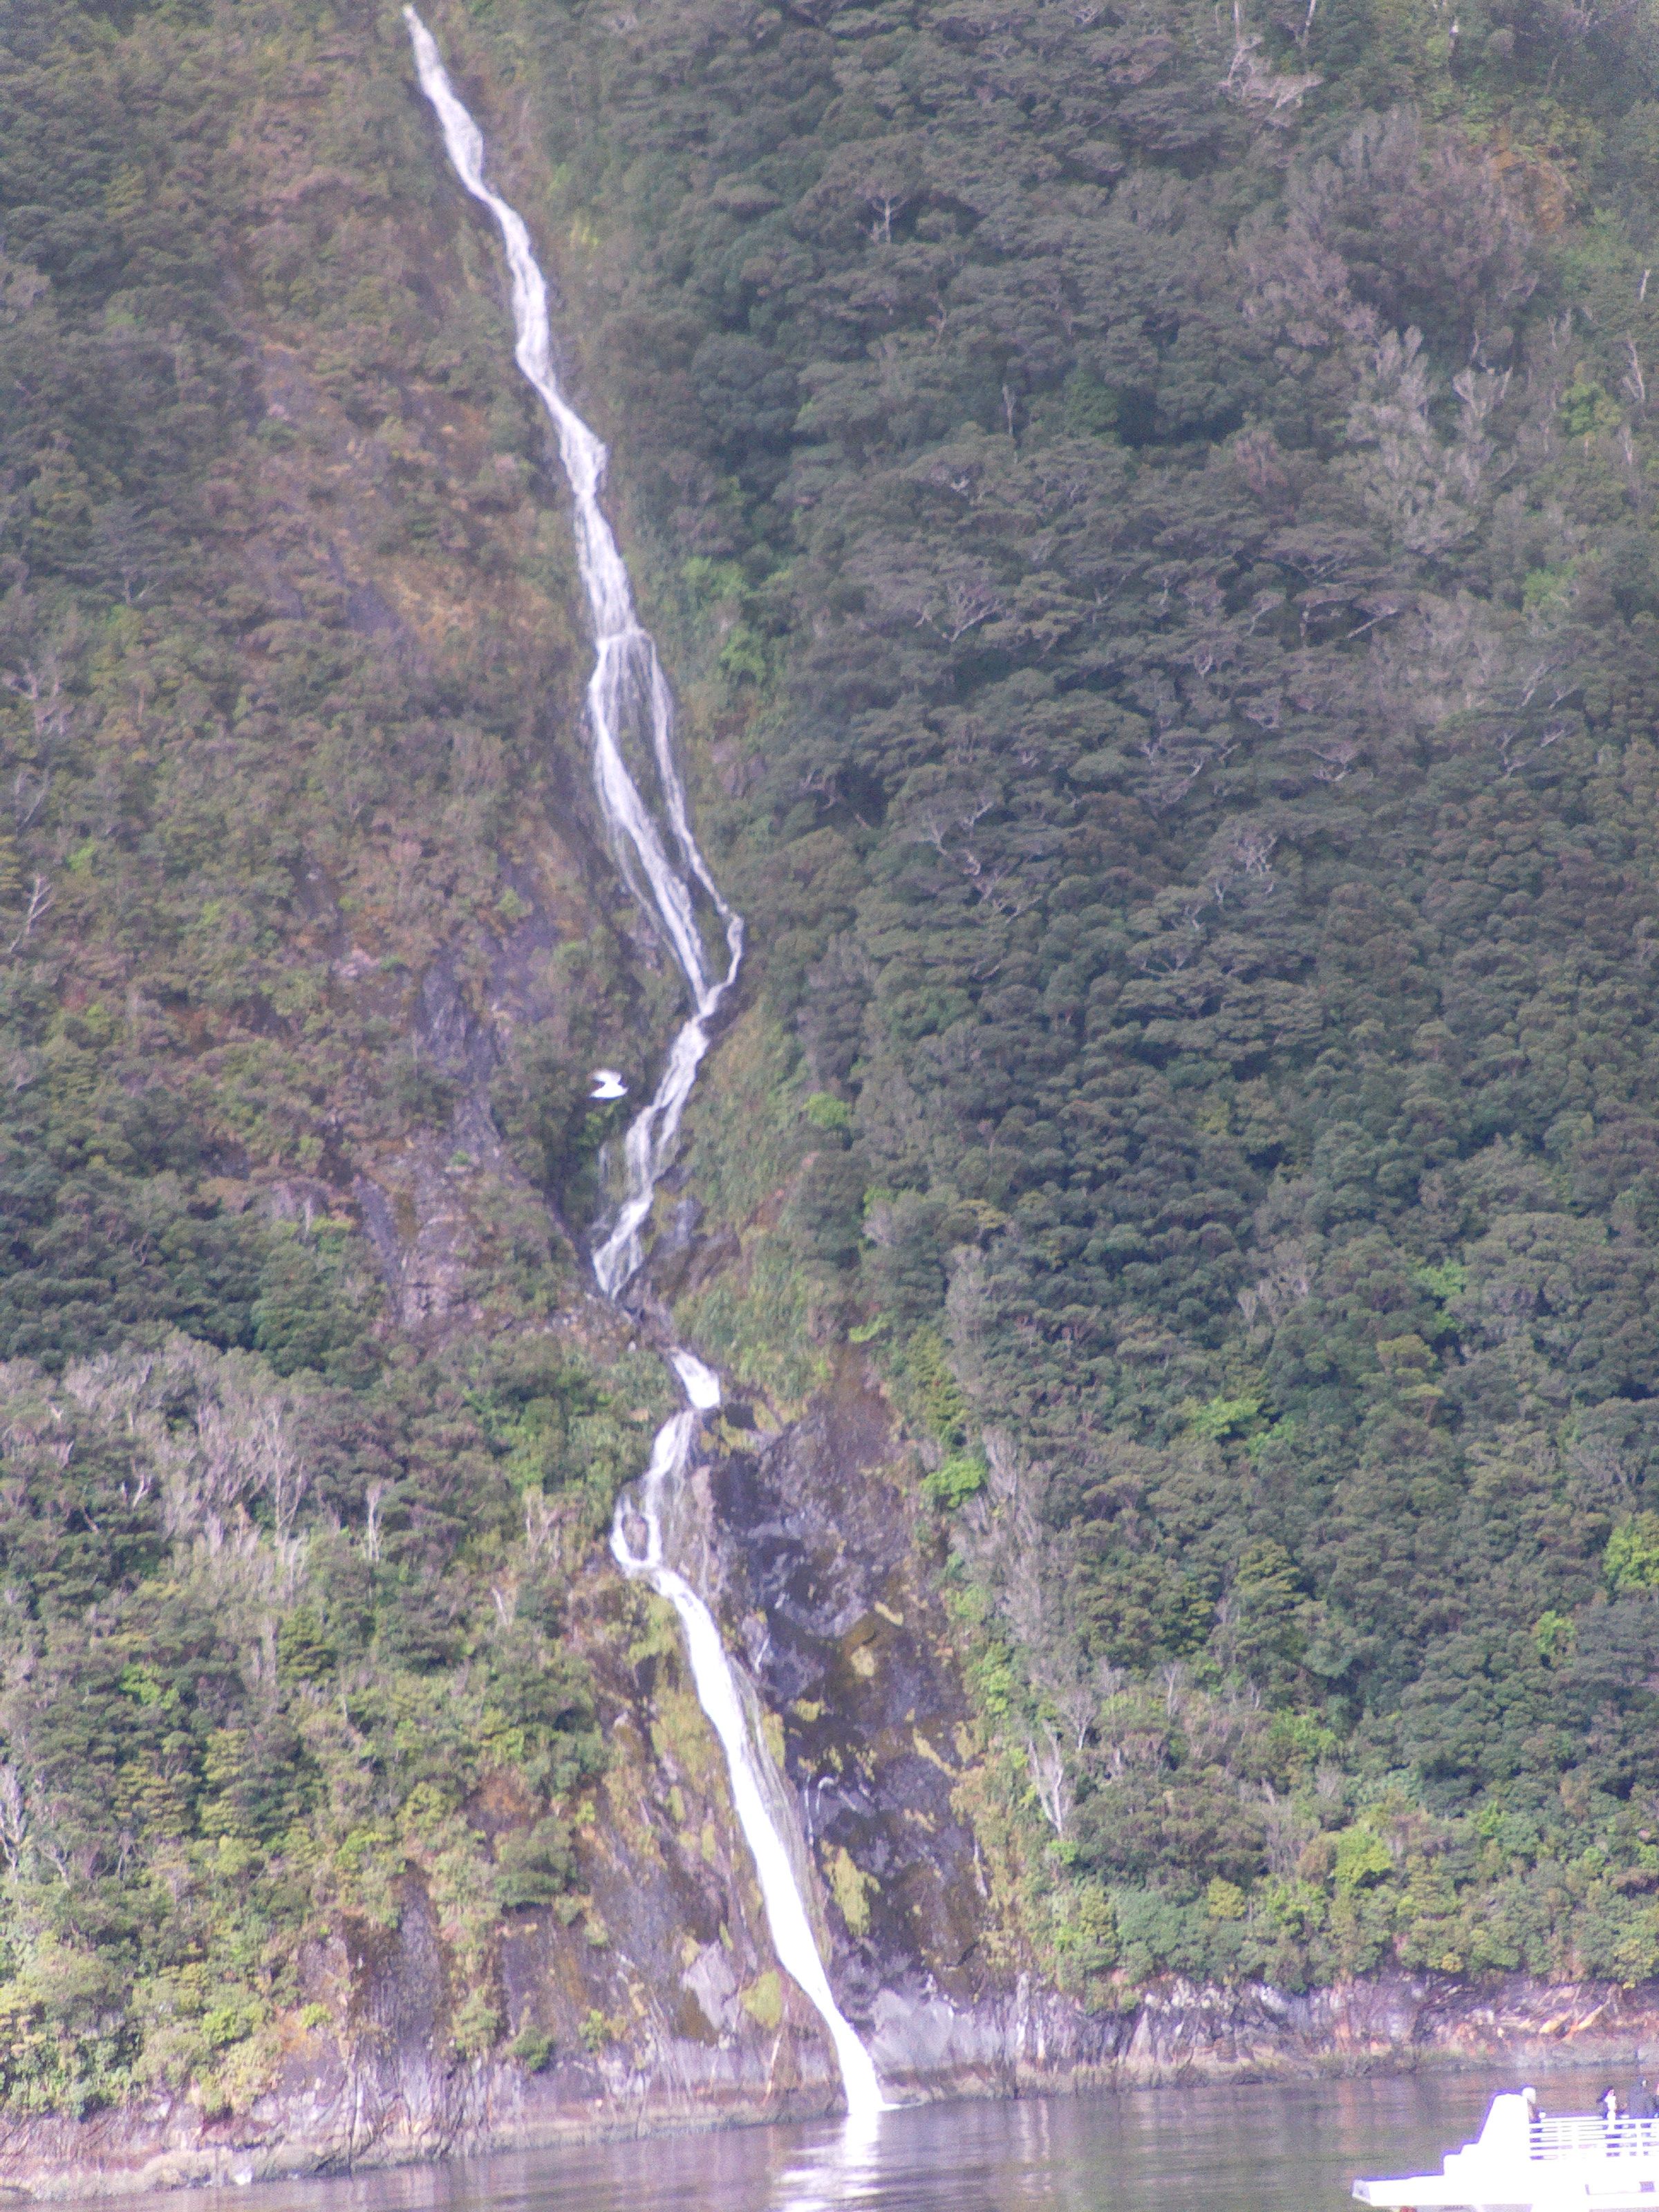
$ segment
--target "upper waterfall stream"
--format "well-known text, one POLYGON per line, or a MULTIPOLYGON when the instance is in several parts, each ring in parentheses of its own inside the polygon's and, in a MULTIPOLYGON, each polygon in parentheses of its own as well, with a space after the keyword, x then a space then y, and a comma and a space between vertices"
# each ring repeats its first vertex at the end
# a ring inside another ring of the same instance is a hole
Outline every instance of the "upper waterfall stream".
MULTIPOLYGON (((737 974, 744 945, 743 919, 722 896, 694 838, 673 743, 672 697, 652 640, 637 619, 626 566, 599 502, 607 448, 562 398, 553 368, 547 288, 521 216, 483 181, 483 137, 451 83, 434 38, 412 7, 404 7, 421 86, 440 121, 450 163, 467 191, 490 210, 501 234, 510 277, 517 365, 548 412, 573 495, 577 562, 592 620, 596 660, 586 693, 596 789, 622 871, 635 895, 656 920, 685 978, 693 1011, 673 1038, 659 1084, 626 1133, 624 1189, 616 1218, 593 1255, 596 1277, 606 1297, 617 1297, 642 1261, 641 1234, 658 1182, 672 1158, 684 1110, 709 1042, 712 1020, 737 974), (629 770, 623 747, 630 717, 642 714, 675 857, 629 770), (723 974, 713 969, 698 916, 699 890, 723 933, 727 957, 723 974)), ((884 2107, 873 2062, 835 2002, 787 1841, 786 1786, 762 1742, 708 1606, 664 1557, 663 1515, 689 1464, 700 1415, 720 1403, 719 1378, 690 1352, 676 1347, 669 1356, 689 1401, 655 1436, 648 1468, 634 1492, 618 1502, 611 1547, 623 1572, 642 1577, 673 1606, 681 1624, 696 1692, 725 1753, 737 1816, 753 1856, 776 1955, 821 2014, 837 2053, 850 2115, 862 2119, 884 2107)))

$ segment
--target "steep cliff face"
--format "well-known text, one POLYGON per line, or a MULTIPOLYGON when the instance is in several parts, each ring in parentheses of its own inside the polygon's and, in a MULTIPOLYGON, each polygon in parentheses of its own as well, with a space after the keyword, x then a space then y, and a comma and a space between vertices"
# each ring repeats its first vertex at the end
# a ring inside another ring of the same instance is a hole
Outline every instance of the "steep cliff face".
POLYGON ((799 1419, 763 1444, 738 1437, 707 1475, 710 1565, 719 1576, 726 1613, 769 1707, 781 1717, 787 1771, 799 1793, 818 1874, 833 1906, 836 1962, 854 2016, 877 2025, 886 2072, 908 2072, 900 2047, 879 2030, 900 2007, 938 2002, 970 2006, 997 1986, 999 1927, 977 1841, 957 1798, 977 1747, 932 1562, 919 1553, 890 1412, 854 1354, 799 1419))
MULTIPOLYGON (((838 2086, 816 2017, 777 1966, 723 1772, 665 1610, 615 1572, 601 1531, 661 1412, 663 1313, 647 1290, 622 1314, 593 1294, 582 1247, 599 1199, 596 1152, 620 1119, 586 1098, 595 1063, 648 1085, 675 1018, 676 980, 605 848, 580 715, 586 658, 557 473, 516 377, 491 242, 445 173, 395 15, 343 14, 324 31, 282 5, 199 32, 140 15, 109 44, 71 9, 40 7, 21 27, 31 96, 75 114, 78 70, 97 94, 76 124, 97 161, 122 130, 149 131, 166 251, 199 222, 227 278, 189 301, 220 350, 211 392, 156 371, 183 471, 100 449, 96 416, 61 389, 40 410, 7 609, 8 727, 44 894, 8 957, 30 967, 17 1094, 93 1103, 58 1205, 149 1209, 134 1248, 160 1277, 9 1341, 48 1364, 9 1369, 11 1575, 32 1452, 70 1474, 57 1512, 103 1521, 76 1471, 108 1448, 121 1499, 150 1502, 127 1547, 94 1563, 89 1617, 34 1607, 7 1718, 14 2110, 111 2106, 62 2157, 119 2167, 257 2142, 261 2168, 618 2121, 826 2109, 838 2086), (88 1754, 63 1731, 91 1668, 111 1666, 122 1735, 88 1754), (205 1320, 177 1285, 194 1238, 246 1264, 205 1320), (130 1939, 88 1916, 119 1898, 132 1855, 166 1884, 130 1939), (158 1159, 109 1133, 137 1103, 187 1135, 158 1159), (46 539, 42 471, 76 441, 81 483, 46 539), (166 66, 194 75, 191 104, 154 112, 166 66), (472 1741, 455 1767, 445 1704, 472 1741)), ((806 1809, 803 1868, 847 2002, 870 2023, 884 1989, 980 1990, 985 1924, 970 1835, 951 1802, 968 1745, 965 1703, 898 1488, 892 1416, 857 1363, 810 1402, 730 1408, 682 1540, 753 1674, 806 1809)), ((22 367, 101 365, 110 293, 43 234, 40 268, 9 262, 9 341, 22 367)), ((681 1251, 696 1177, 662 1209, 665 1281, 714 1295, 741 1243, 681 1251)), ((141 288, 142 224, 118 193, 111 260, 137 320, 180 312, 170 264, 141 288)), ((51 2130, 23 2129, 9 2172, 21 2182, 60 2157, 51 2130)), ((535 155, 506 130, 502 167, 536 200, 535 155)), ((491 121, 515 106, 462 41, 491 121)), ((71 189, 40 150, 36 199, 71 189)), ((49 1296, 48 1254, 18 1254, 49 1296)))
POLYGON ((20 0, 7 25, 0 321, 0 1401, 4 1401, 1 2171, 22 2187, 299 2170, 585 2131, 825 2111, 840 2093, 818 2017, 781 1972, 674 1621, 605 1548, 609 1511, 674 1398, 660 1354, 695 1343, 726 1375, 669 1531, 714 1610, 787 1783, 806 1895, 843 2009, 899 2094, 931 2094, 1512 2048, 1652 2033, 1651 1125, 1625 1061, 1596 1089, 1547 978, 1499 1006, 1467 976, 1513 975, 1533 861, 1607 890, 1599 988, 1638 1039, 1626 954, 1648 942, 1645 554, 1590 526, 1639 502, 1644 384, 1560 349, 1523 382, 1482 363, 1437 399, 1389 316, 1465 347, 1464 301, 1414 263, 1392 288, 1353 243, 1355 178, 1466 249, 1468 291, 1518 319, 1531 285, 1503 167, 1395 118, 1294 170, 1288 133, 1305 89, 1193 10, 1077 58, 1100 12, 768 10, 738 5, 567 21, 510 8, 434 14, 544 253, 563 374, 617 451, 611 501, 681 696, 698 823, 762 923, 626 1301, 597 1296, 588 1233, 623 1111, 591 1098, 590 1070, 622 1069, 636 1100, 682 1011, 679 981, 616 871, 592 793, 581 724, 588 663, 565 500, 513 366, 495 242, 446 169, 392 8, 276 0, 200 13, 20 0), (1438 813, 1416 919, 1352 874, 1370 837, 1438 813), (1421 1680, 1389 1674, 1401 1467, 1439 1540, 1412 1539, 1421 1680), (1566 1025, 1572 1065, 1516 1076, 1490 1039, 1566 1025), (1510 453, 1546 454, 1547 512, 1497 502, 1510 453), (1435 567, 1485 531, 1486 611, 1435 567), (1349 644, 1414 623, 1429 673, 1349 644), (1459 921, 1489 892, 1500 943, 1463 957, 1459 921), (1357 699, 1403 738, 1362 763, 1357 699), (1398 1249, 1364 1239, 1410 1185, 1398 1249))
MULTIPOLYGON (((892 1475, 898 1450, 891 1412, 854 1361, 845 1387, 828 1389, 759 1449, 712 1458, 678 1540, 782 1727, 790 1778, 803 1795, 819 1914, 852 2008, 874 2026, 878 2002, 988 1996, 988 1892, 951 1794, 972 1743, 950 1634, 915 1547, 912 1511, 892 1475)), ((479 414, 430 408, 417 392, 392 433, 405 468, 416 454, 440 500, 495 471, 510 486, 483 539, 482 575, 451 569, 449 635, 489 623, 536 763, 532 805, 517 807, 496 859, 509 913, 484 969, 462 974, 453 921, 398 1006, 424 1063, 452 1093, 448 1117, 392 1152, 356 1161, 351 1191, 401 1331, 431 1344, 479 1327, 504 1258, 492 1218, 508 1206, 554 1249, 584 1240, 586 1219, 560 1220, 557 1188, 535 1189, 502 1141, 494 1101, 520 1036, 551 1042, 563 1081, 578 1038, 586 1057, 617 1061, 642 1089, 665 1046, 674 994, 662 947, 616 882, 588 784, 577 690, 586 647, 561 633, 557 657, 535 648, 536 625, 574 621, 559 479, 535 430, 526 438, 530 460, 489 454, 479 414), (527 538, 553 548, 544 599, 522 609, 483 580, 527 538), (610 999, 559 972, 558 952, 612 930, 617 942, 610 999)), ((514 2036, 554 2053, 559 2127, 595 2099, 598 2125, 632 2102, 660 2117, 777 2114, 834 2104, 836 2072, 812 2012, 776 1965, 716 1747, 688 1680, 672 1615, 620 1582, 597 1545, 579 1564, 562 1639, 592 1670, 608 1763, 574 1820, 575 1881, 558 1911, 506 1919, 490 1965, 514 2036)), ((484 2091, 456 2084, 453 2034, 458 1971, 422 1882, 401 1884, 394 1929, 343 1926, 316 1958, 304 1994, 343 2002, 344 2065, 380 2115, 364 2137, 495 2130, 501 2081, 484 2091)), ((377 453, 341 446, 301 355, 263 389, 313 450, 324 442, 352 563, 349 592, 385 651, 412 648, 396 609, 410 597, 375 562, 377 453)), ((437 322, 471 324, 505 345, 501 279, 478 224, 450 191, 435 257, 412 239, 437 322)), ((584 1288, 580 1261, 560 1289, 555 1324, 603 1344, 622 1328, 584 1288)), ((946 2086, 954 2069, 889 2031, 897 2072, 946 2086)), ((507 1784, 472 1816, 487 1833, 533 1816, 507 1784)), ((633 1299, 647 1346, 665 1318, 644 1285, 633 1299)), ((714 1293, 735 1245, 703 1258, 696 1280, 714 1293)), ((741 1440, 754 1415, 740 1402, 725 1417, 726 1435, 741 1440)), ((670 1214, 664 1272, 684 1286, 670 1214)), ((476 89, 492 113, 510 106, 485 75, 476 89)), ((343 544, 331 535, 307 550, 337 567, 343 544)), ((427 195, 441 208, 447 179, 428 148, 436 182, 427 195)), ((466 668, 450 675, 464 709, 466 668)))

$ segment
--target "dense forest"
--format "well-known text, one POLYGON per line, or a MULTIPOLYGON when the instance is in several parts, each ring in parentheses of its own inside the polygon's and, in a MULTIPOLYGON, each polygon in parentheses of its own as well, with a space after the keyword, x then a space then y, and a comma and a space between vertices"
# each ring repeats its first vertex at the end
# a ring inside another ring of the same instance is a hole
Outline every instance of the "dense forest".
POLYGON ((208 2111, 246 2102, 296 2039, 345 2014, 350 1990, 300 1979, 301 1949, 324 1928, 394 1926, 407 1873, 419 1871, 470 1998, 454 2024, 464 2056, 511 2039, 489 1966, 504 1913, 553 1900, 580 1925, 569 1826, 576 1796, 605 1760, 589 1670, 562 1628, 570 1574, 639 1465, 668 1391, 658 1362, 581 1304, 575 1255, 537 1182, 555 1174, 593 1202, 585 1056, 610 1019, 660 1025, 627 999, 607 908, 548 830, 546 713, 574 665, 570 562, 525 489, 539 459, 489 318, 468 325, 455 227, 433 214, 430 149, 392 44, 379 80, 318 55, 319 19, 304 9, 106 10, 26 0, 0 26, 0 724, 5 803, 0 812, 0 1442, 1 1727, 0 2080, 15 2110, 81 2109, 137 2092, 191 2089, 208 2111), (479 1054, 478 1010, 508 999, 525 1018, 509 1048, 479 1054))
POLYGON ((704 1182, 738 1216, 765 1176, 734 1156, 729 1107, 793 1085, 799 1116, 774 1136, 793 1194, 729 1282, 679 1309, 726 1358, 803 1388, 802 1344, 868 1343, 917 1431, 1009 1819, 1025 1824, 1022 1904, 1060 1973, 1108 2002, 1159 1970, 1300 1985, 1384 1965, 1644 1979, 1659 1973, 1659 1580, 1658 1066, 1651 1018, 1659 597, 1654 527, 1659 21, 1638 5, 1152 5, 1016 0, 543 9, 496 1, 474 15, 534 97, 576 283, 604 322, 580 358, 615 426, 634 517, 686 643, 734 883, 766 949, 747 1054, 704 1110, 704 1182))
MULTIPOLYGON (((752 932, 744 993, 693 1107, 659 1270, 681 1333, 784 1421, 849 1358, 870 1363, 903 1420, 910 1504, 948 1597, 979 1729, 959 1797, 982 1836, 995 1910, 1061 1986, 1102 2008, 1168 1972, 1298 1988, 1379 1968, 1659 1978, 1659 15, 1640 0, 459 0, 434 12, 562 289, 564 371, 613 446, 617 517, 683 705, 704 842, 752 932)), ((79 2109, 151 2088, 244 2102, 306 2026, 301 1952, 339 1917, 385 1926, 416 1869, 471 1996, 457 2048, 546 2061, 490 1978, 502 1917, 533 1904, 585 1914, 571 1837, 607 1757, 573 1598, 670 1394, 657 1359, 583 1285, 608 1120, 585 1097, 596 1058, 647 1076, 675 1012, 673 982, 605 861, 582 788, 579 602, 541 434, 513 374, 489 242, 445 185, 396 9, 368 0, 13 0, 0 31, 0 2087, 15 2109, 79 2109)))

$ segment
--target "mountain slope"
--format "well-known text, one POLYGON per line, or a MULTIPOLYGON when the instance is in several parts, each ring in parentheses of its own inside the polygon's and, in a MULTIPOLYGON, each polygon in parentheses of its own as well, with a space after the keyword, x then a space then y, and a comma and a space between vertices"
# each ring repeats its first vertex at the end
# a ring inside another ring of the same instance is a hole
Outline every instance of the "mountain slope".
POLYGON ((560 71, 580 95, 538 105, 566 221, 599 238, 569 264, 591 304, 638 537, 654 548, 765 966, 763 994, 702 1109, 693 1178, 744 1243, 740 1265, 678 1309, 716 1352, 799 1390, 849 1332, 872 1348, 918 1437, 1005 1788, 1028 1822, 1027 1914, 1060 1970, 1110 2002, 1158 1970, 1314 1982, 1380 1966, 1646 1978, 1658 1963, 1651 1729, 1654 1073, 1646 957, 1655 918, 1650 251, 1654 21, 1642 8, 1571 12, 1529 3, 1467 15, 1343 7, 1224 19, 1182 7, 493 9, 482 34, 533 86, 560 71), (792 1082, 799 1118, 758 1110, 792 1082))
POLYGON ((1322 6, 1225 19, 1187 5, 479 7, 434 19, 555 274, 564 372, 614 448, 614 509, 683 706, 701 832, 752 928, 746 987, 696 1095, 635 1314, 592 1297, 584 1254, 615 1115, 587 1101, 593 1065, 648 1081, 679 1006, 672 970, 615 877, 586 790, 579 598, 555 478, 512 358, 491 240, 444 174, 395 9, 21 3, 0 33, 0 659, 5 1645, 0 1776, 5 2095, 18 2115, 173 2101, 176 2144, 325 2081, 304 2155, 354 2153, 353 2093, 424 2146, 546 2125, 644 2080, 661 2113, 823 2099, 825 2053, 773 1966, 720 1776, 665 1622, 611 1573, 599 1537, 668 1401, 656 1298, 732 1386, 684 1539, 764 1694, 805 1806, 836 1984, 894 2067, 977 2081, 1121 2055, 1159 1977, 1305 1990, 1382 1972, 1644 1984, 1659 1974, 1653 1246, 1659 1142, 1646 961, 1656 929, 1650 250, 1657 50, 1645 8, 1322 6))

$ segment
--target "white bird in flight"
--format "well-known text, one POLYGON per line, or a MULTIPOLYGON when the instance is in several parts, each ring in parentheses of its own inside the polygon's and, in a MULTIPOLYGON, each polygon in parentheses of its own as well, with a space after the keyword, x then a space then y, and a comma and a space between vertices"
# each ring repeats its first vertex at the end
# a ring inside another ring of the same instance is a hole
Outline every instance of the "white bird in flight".
POLYGON ((602 1067, 592 1071, 591 1079, 594 1086, 589 1094, 592 1100, 612 1100, 627 1096, 628 1086, 618 1071, 602 1067))

